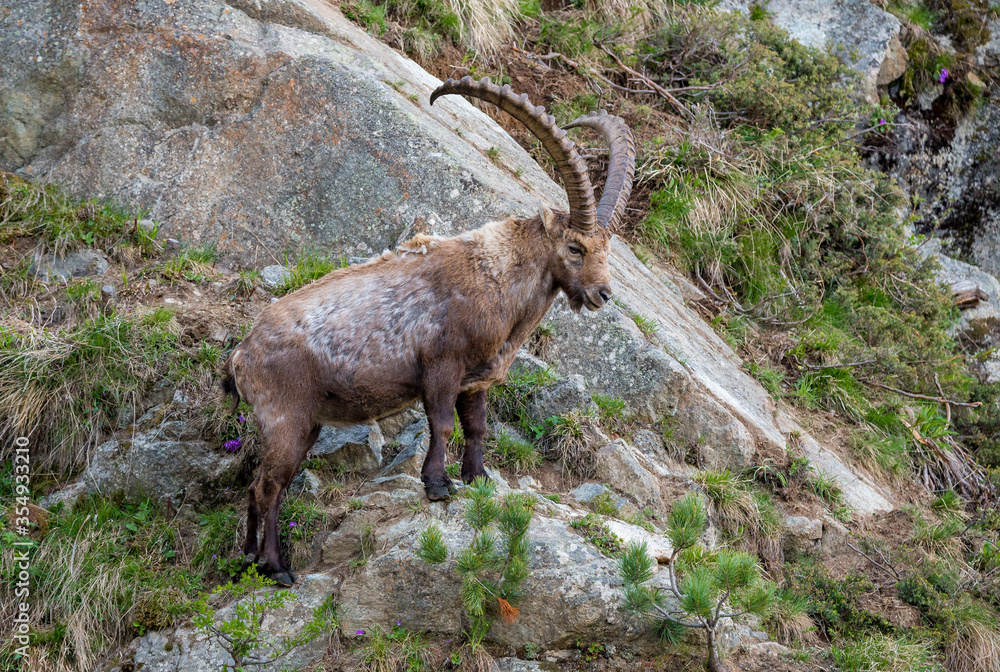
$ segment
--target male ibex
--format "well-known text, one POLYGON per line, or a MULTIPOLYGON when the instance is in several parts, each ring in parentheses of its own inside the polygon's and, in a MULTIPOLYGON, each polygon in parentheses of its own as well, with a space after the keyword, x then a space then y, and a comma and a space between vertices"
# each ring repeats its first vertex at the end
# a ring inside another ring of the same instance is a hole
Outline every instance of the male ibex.
POLYGON ((247 534, 244 549, 248 562, 258 560, 258 512, 265 511, 263 549, 268 571, 277 582, 288 586, 296 579, 279 554, 277 519, 281 497, 324 424, 356 424, 390 415, 417 399, 422 400, 430 428, 430 447, 421 471, 428 499, 446 500, 455 489, 445 470, 445 453, 457 409, 466 443, 461 474, 466 484, 485 473, 482 460, 487 388, 503 380, 515 355, 562 289, 573 309, 599 310, 612 295, 607 258, 611 232, 621 217, 631 190, 635 158, 632 136, 622 119, 600 112, 581 117, 569 125, 598 130, 610 144, 608 178, 597 208, 586 166, 552 117, 506 87, 467 77, 457 82, 450 79, 431 94, 431 104, 441 95, 459 93, 491 102, 524 124, 540 140, 555 161, 569 197, 569 214, 541 207, 538 216, 492 223, 450 239, 420 235, 401 247, 401 255, 386 254, 368 263, 336 271, 263 309, 250 332, 225 363, 224 391, 252 404, 264 444, 260 469, 249 491, 247 534))

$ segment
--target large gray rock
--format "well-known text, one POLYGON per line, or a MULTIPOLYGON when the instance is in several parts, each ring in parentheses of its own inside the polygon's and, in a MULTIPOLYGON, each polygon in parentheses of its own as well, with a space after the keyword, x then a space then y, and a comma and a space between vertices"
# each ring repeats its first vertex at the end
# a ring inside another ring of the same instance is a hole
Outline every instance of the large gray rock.
POLYGON ((54 253, 43 254, 37 253, 28 271, 41 283, 57 282, 67 282, 74 278, 93 276, 101 276, 107 271, 109 264, 102 254, 93 250, 79 250, 60 256, 54 253))
POLYGON ((264 267, 261 272, 261 280, 265 286, 272 289, 284 284, 290 279, 291 273, 287 266, 274 264, 264 267))
MULTIPOLYGON (((185 624, 172 631, 160 632, 153 631, 135 640, 116 657, 100 669, 122 672, 136 670, 147 672, 213 672, 234 664, 233 658, 219 645, 218 640, 196 632, 190 624, 185 624)), ((313 617, 313 613, 333 592, 336 586, 335 578, 327 574, 316 573, 302 577, 295 590, 295 599, 281 609, 269 611, 262 627, 277 640, 282 634, 292 636, 299 634, 313 617)), ((275 663, 254 668, 269 672, 284 670, 303 669, 319 660, 325 653, 329 645, 329 636, 321 636, 295 649, 275 663)), ((217 611, 216 622, 232 619, 241 600, 217 611)), ((256 654, 267 656, 265 651, 256 654)))
MULTIPOLYGON (((472 538, 472 530, 463 522, 463 502, 457 499, 450 504, 431 503, 428 512, 393 520, 376 529, 377 546, 387 550, 367 563, 361 571, 348 577, 341 588, 342 626, 345 633, 368 627, 373 623, 401 622, 407 627, 437 633, 459 634, 461 626, 460 578, 454 568, 456 552, 464 548, 472 538), (420 534, 432 520, 440 526, 451 553, 443 565, 429 565, 415 556, 420 534)), ((489 638, 518 648, 530 643, 547 648, 567 646, 579 638, 594 641, 612 642, 635 639, 641 634, 621 610, 621 581, 613 559, 601 554, 563 520, 536 514, 529 529, 531 574, 525 583, 520 618, 513 624, 495 623, 489 638)), ((639 527, 637 534, 651 537, 639 527)), ((656 575, 664 580, 666 571, 656 575)))
POLYGON ((787 553, 791 551, 807 554, 815 552, 819 547, 823 534, 823 521, 803 516, 789 516, 785 518, 783 538, 782 536, 783 550, 787 553))
POLYGON ((368 256, 419 230, 444 234, 464 230, 512 213, 535 214, 539 199, 564 208, 565 196, 523 149, 484 114, 460 97, 448 97, 430 108, 427 97, 440 81, 347 21, 333 4, 318 0, 139 2, 124 6, 113 0, 74 5, 50 0, 27 0, 11 4, 0 35, 0 167, 59 182, 78 195, 109 197, 144 210, 161 223, 162 234, 218 245, 221 252, 240 255, 244 262, 270 258, 268 251, 321 247, 347 256, 368 256), (492 146, 502 153, 497 166, 486 155, 492 146), (522 181, 511 176, 516 167, 523 172, 522 181))
POLYGON ((380 425, 373 421, 369 423, 344 427, 324 426, 319 435, 316 442, 307 454, 307 458, 321 458, 349 473, 370 472, 379 469, 382 465, 382 451, 385 444, 380 425))
POLYGON ((200 438, 200 431, 183 421, 168 421, 151 430, 139 433, 128 439, 111 439, 95 449, 85 470, 78 480, 65 489, 47 497, 42 503, 47 507, 64 500, 69 506, 81 494, 88 492, 110 496, 119 491, 134 497, 147 497, 159 501, 172 500, 176 502, 185 496, 194 500, 205 486, 235 472, 240 462, 239 455, 214 450, 200 438))
POLYGON ((585 380, 581 375, 570 375, 565 377, 561 377, 552 385, 544 387, 536 392, 527 406, 527 412, 530 418, 537 424, 541 424, 549 417, 575 411, 596 411, 597 407, 593 402, 585 380))
POLYGON ((1000 276, 1000 157, 996 150, 1000 143, 1000 86, 996 83, 1000 70, 1000 18, 990 21, 990 40, 979 47, 975 55, 975 71, 992 75, 984 78, 989 83, 982 100, 954 125, 953 133, 949 124, 941 124, 935 114, 925 120, 918 114, 904 114, 899 119, 894 133, 895 147, 887 158, 893 167, 890 172, 909 193, 917 216, 919 231, 946 239, 945 252, 980 266, 982 270, 995 276, 1000 276))
POLYGON ((876 86, 887 84, 902 75, 908 59, 899 38, 901 26, 897 18, 866 0, 768 0, 762 4, 755 0, 721 0, 719 8, 747 12, 751 6, 762 5, 771 16, 775 24, 788 32, 789 36, 808 46, 820 49, 829 48, 860 74, 862 91, 871 102, 877 102, 876 86))
POLYGON ((597 473, 599 477, 633 499, 639 507, 651 506, 657 509, 662 508, 658 481, 649 471, 642 466, 629 445, 622 439, 618 439, 600 448, 597 454, 597 473))

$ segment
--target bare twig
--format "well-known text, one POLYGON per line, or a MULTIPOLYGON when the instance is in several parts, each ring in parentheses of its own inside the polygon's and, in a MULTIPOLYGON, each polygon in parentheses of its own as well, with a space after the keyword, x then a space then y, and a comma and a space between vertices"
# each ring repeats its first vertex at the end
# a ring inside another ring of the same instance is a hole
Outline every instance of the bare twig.
MULTIPOLYGON (((944 396, 937 372, 935 372, 934 377, 936 386, 940 395, 943 399, 944 396)), ((946 420, 950 425, 951 421, 951 404, 945 401, 946 416, 946 420)))
POLYGON ((822 370, 836 368, 850 368, 873 363, 877 360, 871 359, 870 359, 853 362, 824 365, 812 365, 806 364, 806 368, 810 370, 822 370))
POLYGON ((893 567, 879 550, 875 549, 879 556, 882 562, 876 560, 855 546, 849 541, 846 541, 848 547, 863 557, 874 566, 893 576, 898 580, 903 580, 901 574, 893 567))
POLYGON ((679 112, 686 117, 690 117, 690 111, 675 97, 667 90, 648 77, 624 64, 619 57, 600 43, 595 43, 596 46, 607 54, 626 72, 644 83, 649 87, 657 92, 665 99, 679 112))
MULTIPOLYGON (((513 51, 522 55, 526 58, 535 62, 543 61, 560 60, 572 69, 577 69, 580 64, 559 52, 551 52, 547 54, 541 55, 525 51, 512 44, 513 51)), ((545 65, 543 62, 539 64, 545 65)))
POLYGON ((977 407, 982 405, 982 402, 963 402, 947 399, 943 397, 936 397, 909 392, 885 384, 870 380, 860 379, 862 383, 882 388, 908 397, 937 402, 943 404, 948 404, 965 407, 977 407))

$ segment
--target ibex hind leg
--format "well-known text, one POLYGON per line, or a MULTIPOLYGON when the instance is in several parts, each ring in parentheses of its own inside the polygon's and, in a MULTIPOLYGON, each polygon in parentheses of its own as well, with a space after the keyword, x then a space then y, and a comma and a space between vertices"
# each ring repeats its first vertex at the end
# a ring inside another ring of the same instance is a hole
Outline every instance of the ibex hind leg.
POLYGON ((424 391, 424 403, 431 435, 429 449, 422 468, 421 477, 424 484, 427 498, 431 501, 448 500, 455 491, 455 487, 448 476, 445 467, 448 440, 453 432, 457 397, 463 371, 458 362, 440 362, 431 370, 426 373, 423 383, 424 391))
POLYGON ((256 502, 260 511, 265 511, 262 555, 265 561, 263 572, 280 585, 289 586, 295 582, 295 575, 281 556, 278 516, 284 493, 294 477, 303 459, 318 437, 320 426, 303 420, 299 422, 286 421, 266 432, 265 437, 266 452, 260 468, 260 477, 255 489, 256 502))
POLYGON ((248 489, 247 524, 246 537, 243 547, 244 561, 245 567, 255 563, 259 556, 259 550, 258 541, 259 533, 258 529, 259 511, 255 493, 260 481, 261 472, 259 469, 257 475, 248 489))

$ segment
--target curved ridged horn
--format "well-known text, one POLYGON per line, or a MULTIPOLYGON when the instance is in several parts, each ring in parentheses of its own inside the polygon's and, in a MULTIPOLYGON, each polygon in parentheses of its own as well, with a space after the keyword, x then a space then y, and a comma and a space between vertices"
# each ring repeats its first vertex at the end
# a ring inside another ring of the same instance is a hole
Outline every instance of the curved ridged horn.
POLYGON ((546 113, 544 107, 535 107, 529 102, 527 94, 516 95, 507 84, 500 88, 487 78, 477 81, 467 76, 458 81, 449 78, 430 95, 431 105, 440 96, 450 94, 461 94, 481 99, 495 105, 519 121, 538 138, 555 162, 562 178, 570 206, 570 226, 586 233, 591 233, 595 230, 597 221, 594 195, 586 165, 576 152, 574 143, 568 139, 565 131, 556 126, 554 118, 546 113))
POLYGON ((563 128, 587 127, 598 131, 609 144, 610 152, 607 177, 602 195, 597 208, 597 222, 603 228, 614 230, 623 216, 633 184, 636 154, 633 137, 630 130, 623 119, 601 110, 580 117, 563 128))

